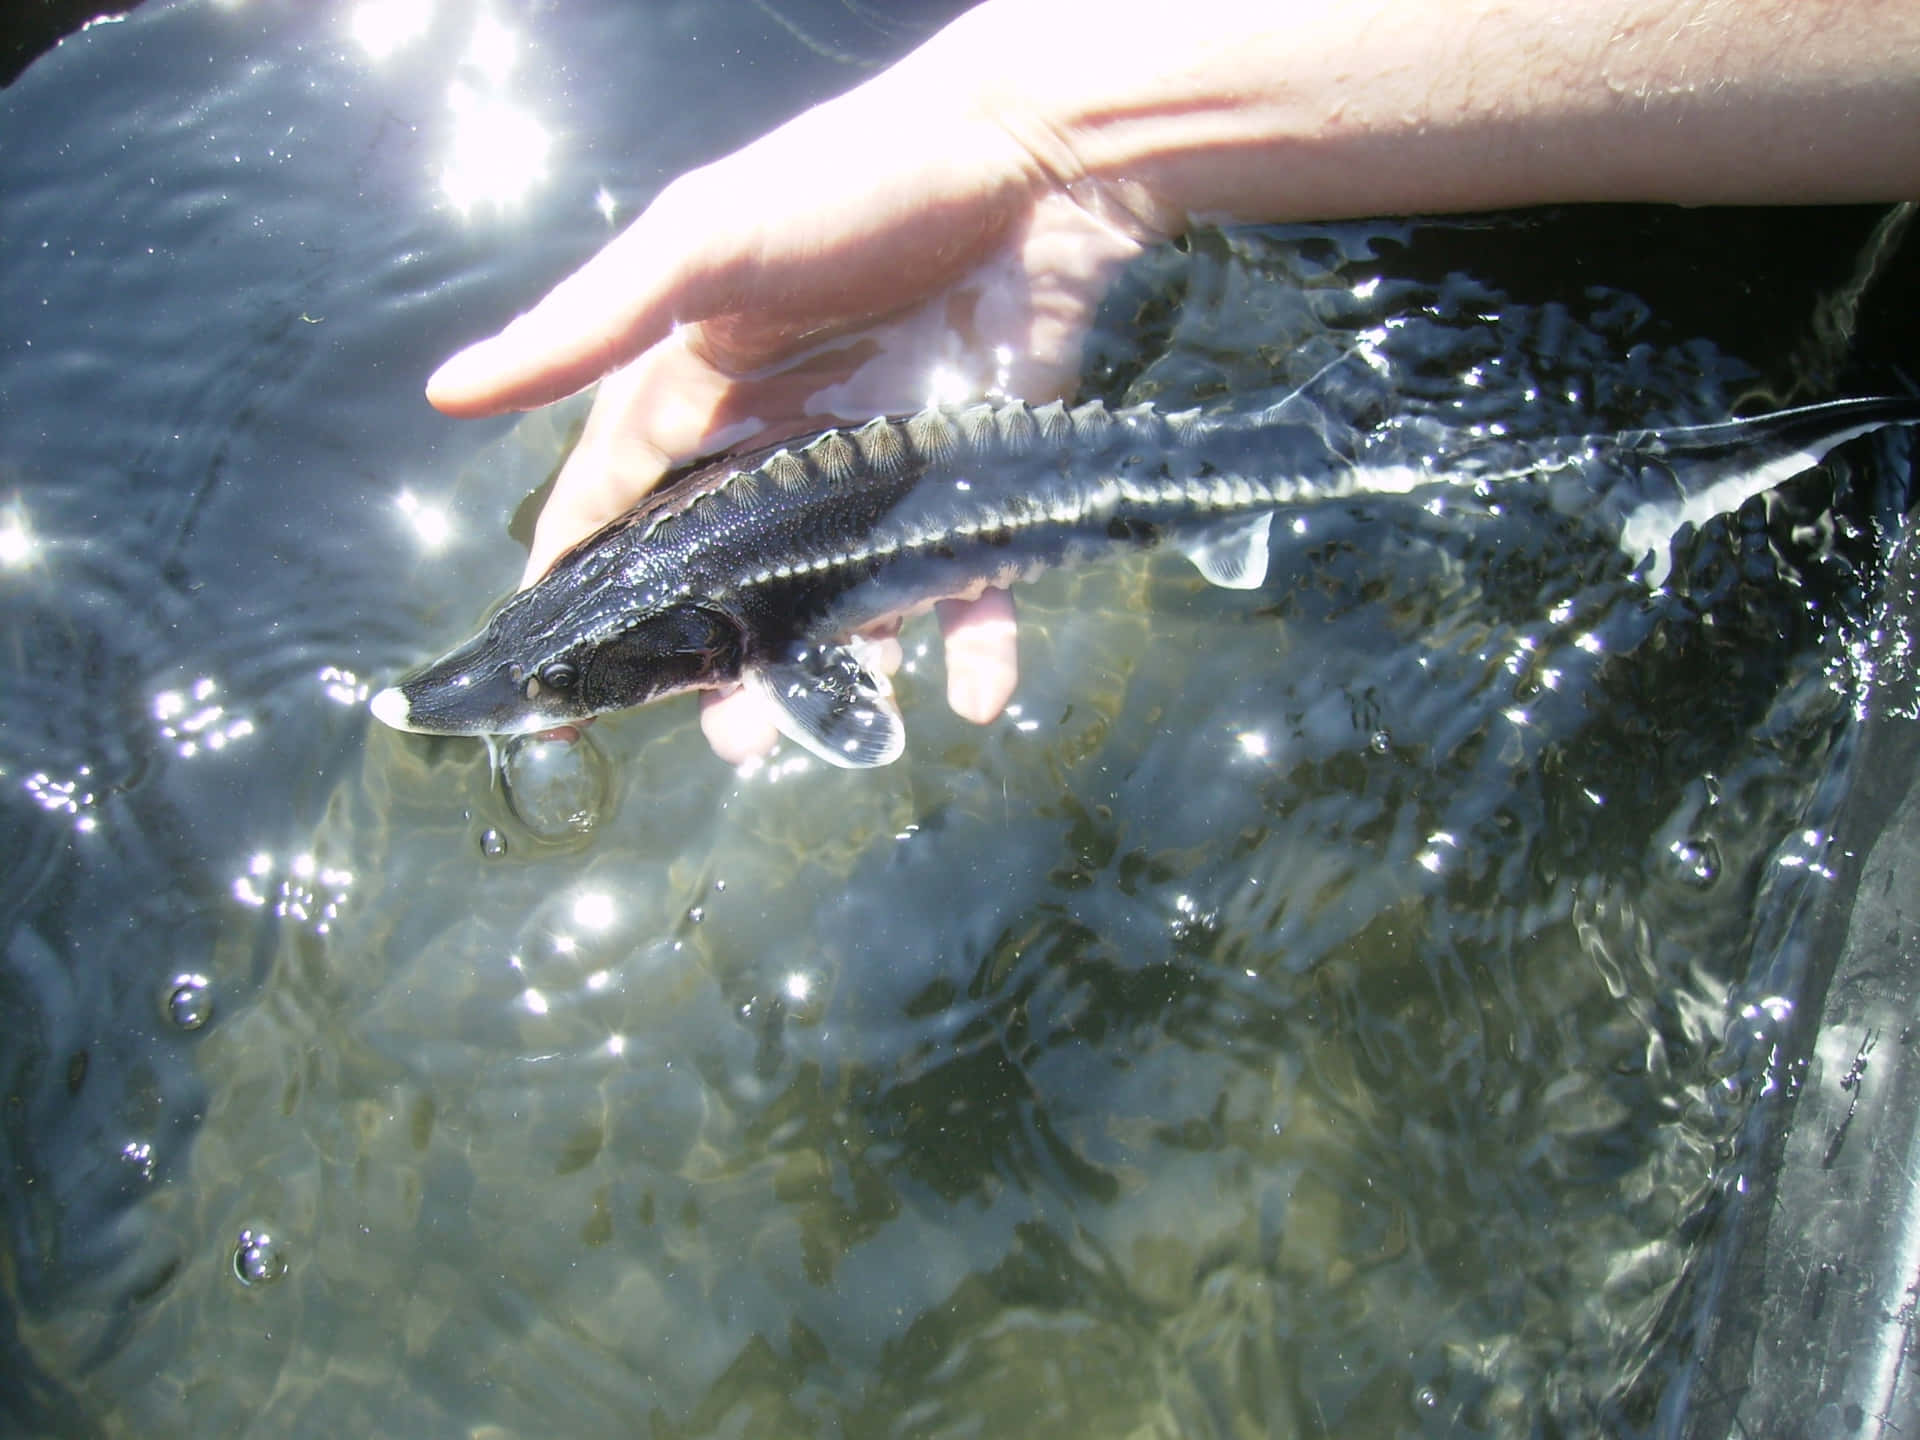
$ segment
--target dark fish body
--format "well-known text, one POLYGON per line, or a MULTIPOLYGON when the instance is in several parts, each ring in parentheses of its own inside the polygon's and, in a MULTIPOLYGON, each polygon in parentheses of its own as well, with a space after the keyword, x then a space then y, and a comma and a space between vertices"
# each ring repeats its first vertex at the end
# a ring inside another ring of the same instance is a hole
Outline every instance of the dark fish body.
POLYGON ((700 463, 677 472, 630 511, 566 553, 539 583, 507 600, 478 636, 374 698, 374 714, 398 728, 441 734, 529 733, 687 690, 745 681, 771 700, 781 731, 825 759, 846 767, 885 764, 900 754, 905 732, 886 680, 862 663, 857 630, 935 599, 1008 583, 1117 545, 1175 544, 1213 584, 1254 589, 1264 582, 1273 512, 1347 498, 1572 475, 1585 481, 1631 555, 1657 553, 1682 523, 1707 519, 1809 467, 1842 441, 1887 425, 1920 422, 1920 401, 1902 398, 1840 401, 1715 425, 1476 447, 1434 466, 1362 463, 1332 438, 1310 407, 1291 401, 1261 412, 1215 416, 1011 401, 934 409, 700 463))

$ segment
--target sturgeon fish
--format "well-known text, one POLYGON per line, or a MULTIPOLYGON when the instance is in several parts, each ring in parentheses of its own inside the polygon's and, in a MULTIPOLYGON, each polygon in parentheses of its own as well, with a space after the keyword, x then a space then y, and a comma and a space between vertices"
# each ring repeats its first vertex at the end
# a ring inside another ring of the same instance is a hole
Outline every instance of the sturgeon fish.
POLYGON ((1836 444, 1888 425, 1920 423, 1920 398, 1848 399, 1715 424, 1486 447, 1428 464, 1368 464, 1345 449, 1298 403, 1233 416, 1000 401, 928 409, 689 465, 557 561, 541 581, 506 600, 476 636, 371 698, 372 714, 396 729, 443 735, 532 733, 690 690, 745 682, 767 699, 782 733, 820 758, 847 769, 886 765, 902 753, 905 729, 887 678, 864 661, 859 630, 937 599, 1010 583, 1113 546, 1172 544, 1214 585, 1251 590, 1264 584, 1273 513, 1347 498, 1407 494, 1445 487, 1573 476, 1635 561, 1650 553, 1663 576, 1666 546, 1683 522, 1700 523, 1818 463, 1836 444))

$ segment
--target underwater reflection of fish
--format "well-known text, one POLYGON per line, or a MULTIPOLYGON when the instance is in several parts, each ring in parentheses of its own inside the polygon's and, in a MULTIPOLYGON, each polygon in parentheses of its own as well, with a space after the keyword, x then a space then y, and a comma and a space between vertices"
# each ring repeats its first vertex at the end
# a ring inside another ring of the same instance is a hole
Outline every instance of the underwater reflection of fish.
POLYGON ((1264 583, 1274 511, 1335 501, 1504 482, 1575 482, 1575 503, 1614 528, 1622 549, 1664 575, 1666 545, 1683 523, 1701 523, 1813 465, 1840 443, 1888 425, 1920 423, 1920 398, 1842 400, 1717 424, 1538 441, 1446 443, 1387 462, 1361 459, 1295 396, 1269 409, 1237 416, 997 402, 930 410, 695 464, 678 472, 634 508, 565 554, 539 583, 509 599, 477 636, 372 698, 373 714, 396 729, 450 735, 534 732, 681 692, 744 681, 768 700, 783 733, 821 758, 849 769, 887 764, 902 753, 905 729, 887 681, 864 653, 860 630, 942 598, 1010 583, 1118 544, 1175 546, 1215 585, 1252 590, 1264 583))

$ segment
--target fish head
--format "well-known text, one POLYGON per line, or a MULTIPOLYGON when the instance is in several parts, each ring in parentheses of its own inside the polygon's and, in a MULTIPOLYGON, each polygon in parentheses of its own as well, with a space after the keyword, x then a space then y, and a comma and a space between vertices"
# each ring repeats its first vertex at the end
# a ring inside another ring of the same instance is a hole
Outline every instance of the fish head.
POLYGON ((741 623, 719 606, 681 595, 665 601, 643 590, 613 605, 579 602, 546 581, 509 599, 476 636, 372 697, 373 715, 394 728, 431 735, 531 734, 691 689, 715 687, 739 678, 746 636, 741 623))

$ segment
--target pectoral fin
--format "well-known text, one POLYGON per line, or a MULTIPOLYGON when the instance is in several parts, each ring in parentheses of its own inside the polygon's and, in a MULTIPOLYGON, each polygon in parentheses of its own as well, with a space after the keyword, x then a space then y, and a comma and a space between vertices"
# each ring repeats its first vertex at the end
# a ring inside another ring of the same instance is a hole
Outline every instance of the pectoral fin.
POLYGON ((1271 511, 1210 527, 1179 547, 1209 583, 1225 588, 1240 590, 1255 590, 1264 583, 1268 566, 1271 511))
POLYGON ((747 671, 747 683, 770 702, 775 725, 781 733, 825 761, 849 769, 877 767, 891 763, 902 753, 905 741, 904 724, 887 679, 863 663, 854 646, 823 644, 806 647, 786 660, 747 671))

